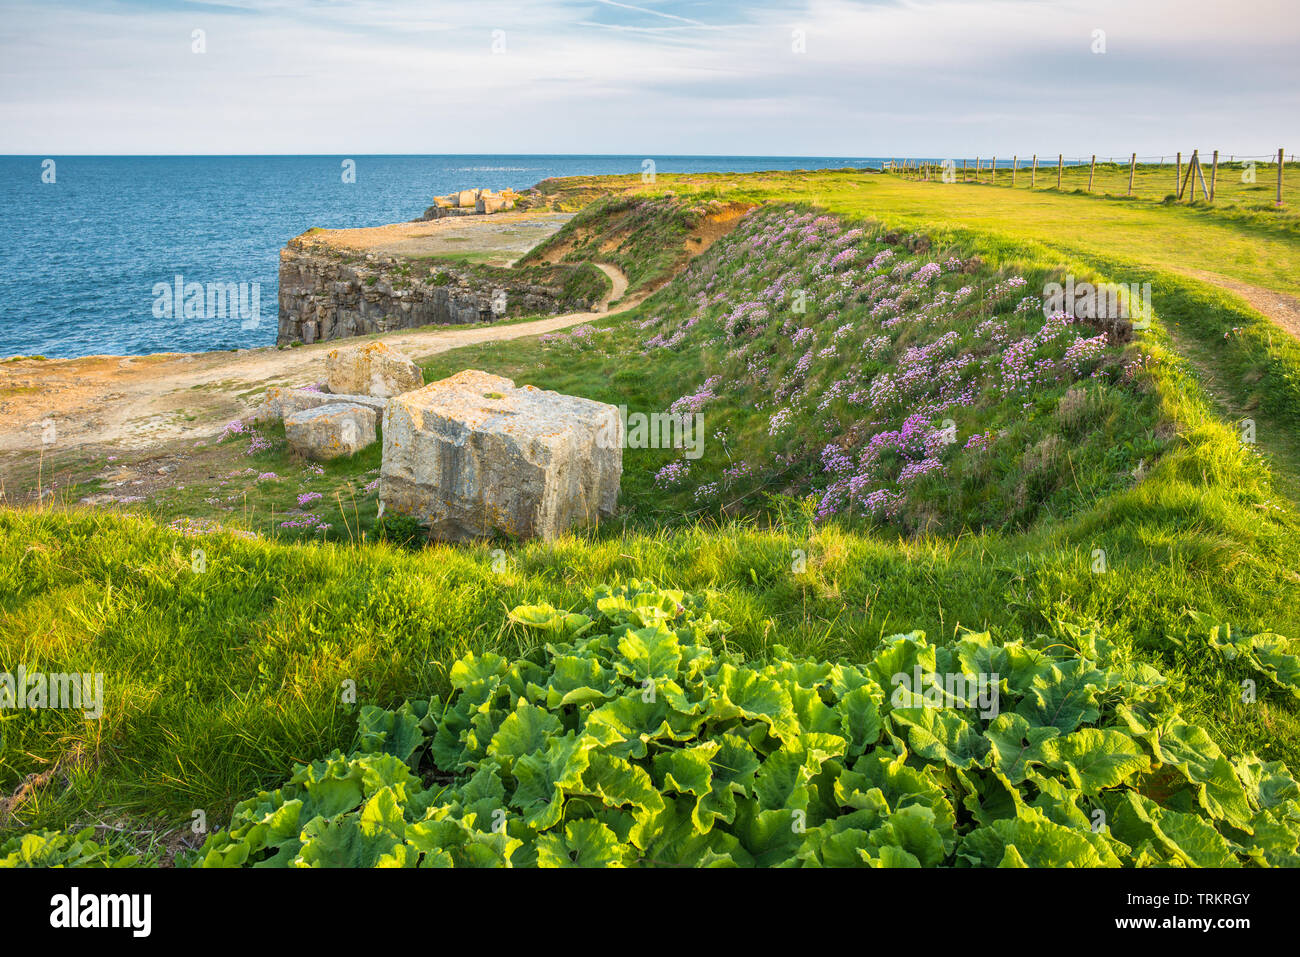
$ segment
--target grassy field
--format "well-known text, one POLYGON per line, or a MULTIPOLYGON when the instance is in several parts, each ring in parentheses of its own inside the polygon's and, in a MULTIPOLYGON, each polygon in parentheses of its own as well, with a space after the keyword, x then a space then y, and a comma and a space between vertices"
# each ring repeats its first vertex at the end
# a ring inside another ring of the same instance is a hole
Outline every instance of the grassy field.
MULTIPOLYGON (((1154 328, 1114 356, 1142 362, 1137 385, 1096 385, 1094 431, 1071 436, 1060 409, 1072 382, 1054 379, 1034 413, 988 400, 960 431, 1010 433, 1020 450, 1001 477, 949 460, 953 474, 991 495, 946 498, 942 483, 919 490, 895 521, 845 514, 817 519, 819 481, 808 454, 828 424, 796 408, 796 428, 785 444, 765 427, 773 408, 761 408, 795 359, 781 330, 751 339, 772 357, 773 379, 744 380, 723 342, 729 314, 761 289, 745 266, 812 270, 796 249, 729 255, 725 239, 635 311, 595 324, 592 334, 479 346, 440 355, 426 365, 426 379, 472 367, 638 409, 661 409, 698 389, 714 362, 734 383, 704 420, 729 435, 724 455, 714 442, 689 489, 655 481, 674 451, 628 450, 621 517, 615 523, 549 544, 500 541, 471 546, 403 544, 404 529, 377 522, 372 490, 377 448, 321 469, 293 460, 272 428, 261 451, 237 434, 206 450, 209 484, 196 479, 126 515, 54 507, 0 511, 0 655, 33 671, 101 671, 107 679, 105 718, 94 723, 61 711, 0 715, 0 782, 8 829, 91 826, 157 861, 175 848, 161 836, 186 824, 196 809, 221 824, 239 799, 284 781, 291 766, 352 745, 360 703, 387 706, 452 691, 451 664, 468 652, 536 653, 541 639, 506 614, 519 604, 582 608, 595 584, 637 578, 706 595, 710 614, 731 624, 726 647, 753 658, 788 652, 833 661, 866 661, 887 635, 919 629, 942 643, 971 628, 1006 643, 1043 635, 1075 646, 1084 632, 1163 673, 1159 709, 1203 727, 1225 751, 1300 765, 1300 699, 1252 669, 1248 656, 1226 661, 1211 646, 1211 626, 1300 637, 1300 521, 1294 429, 1300 409, 1300 348, 1237 298, 1187 276, 1203 270, 1283 292, 1300 261, 1300 239, 1286 214, 1181 207, 999 186, 923 183, 859 172, 666 177, 630 192, 674 195, 680 203, 798 203, 791 215, 813 209, 914 260, 974 264, 940 281, 950 293, 968 281, 983 290, 1018 275, 1032 288, 1052 276, 1153 282, 1154 328), (780 478, 777 501, 748 488, 737 503, 695 496, 739 456, 768 476, 778 455, 806 466, 780 478), (1053 434, 1073 452, 1052 460, 1051 482, 1020 488, 1031 467, 1019 458, 1053 434), (697 335, 646 356, 651 334, 667 338, 698 309, 697 335), (1238 413, 1253 418, 1258 442, 1243 444, 1238 413), (1242 701, 1241 681, 1259 678, 1259 699, 1242 701), (947 521, 915 521, 948 505, 947 521)), ((808 322, 827 337, 850 318, 856 356, 873 307, 814 302, 808 322)), ((1016 296, 937 319, 966 334, 994 315, 1015 314, 1016 296)), ((809 391, 822 396, 857 363, 828 357, 809 391)), ((585 180, 571 184, 576 196, 627 186, 629 181, 585 180)), ((634 240, 652 246, 656 228, 676 236, 682 224, 670 216, 634 240)), ((890 348, 924 345, 904 329, 890 348)))
MULTIPOLYGON (((1184 154, 1180 173, 1172 154, 1163 163, 1139 162, 1133 172, 1132 192, 1129 191, 1129 163, 1127 158, 1099 157, 1094 168, 1087 159, 1066 158, 1061 171, 1061 190, 1069 192, 1081 191, 1112 198, 1132 198, 1162 202, 1176 198, 1186 176, 1190 160, 1189 154, 1184 154)), ((1275 206, 1278 168, 1275 155, 1267 159, 1258 157, 1244 161, 1225 154, 1220 157, 1217 178, 1212 177, 1212 156, 1209 152, 1201 159, 1206 191, 1201 190, 1201 180, 1194 174, 1196 203, 1207 203, 1206 194, 1213 178, 1216 208, 1271 209, 1275 206)), ((1014 189, 1057 190, 1057 156, 1039 156, 1037 175, 1033 174, 1031 157, 1020 157, 1014 176, 1014 189)), ((968 160, 964 172, 957 160, 953 172, 958 182, 980 183, 1011 188, 1013 177, 1012 164, 1006 156, 999 159, 996 171, 990 169, 990 157, 984 157, 977 175, 974 160, 968 160)), ((1283 205, 1294 211, 1300 199, 1300 166, 1289 154, 1283 170, 1283 205)), ((1191 202, 1192 187, 1189 182, 1183 191, 1183 202, 1191 202)), ((899 174, 915 178, 916 172, 909 170, 899 174)), ((941 175, 941 171, 929 173, 931 177, 941 175)))

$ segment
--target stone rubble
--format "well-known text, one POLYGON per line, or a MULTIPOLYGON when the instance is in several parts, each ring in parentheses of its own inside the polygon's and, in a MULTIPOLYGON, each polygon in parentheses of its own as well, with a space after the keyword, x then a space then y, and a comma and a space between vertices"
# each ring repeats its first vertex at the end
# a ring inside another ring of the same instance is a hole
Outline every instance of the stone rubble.
POLYGON ((253 422, 264 423, 283 420, 290 447, 311 458, 326 459, 353 453, 377 441, 376 428, 392 396, 417 388, 423 381, 422 370, 404 354, 381 342, 372 342, 361 346, 332 349, 326 357, 329 391, 269 387, 262 403, 252 416, 253 422))
POLYGON ((427 220, 443 218, 450 216, 484 215, 513 210, 520 195, 512 189, 505 189, 497 192, 484 188, 457 191, 443 196, 436 196, 432 205, 426 209, 422 219, 427 220))

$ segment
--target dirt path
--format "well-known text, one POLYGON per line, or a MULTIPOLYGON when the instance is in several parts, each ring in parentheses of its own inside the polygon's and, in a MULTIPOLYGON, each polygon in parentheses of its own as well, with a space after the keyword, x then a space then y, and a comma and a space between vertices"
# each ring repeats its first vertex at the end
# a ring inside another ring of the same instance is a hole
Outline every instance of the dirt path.
POLYGON ((337 346, 381 339, 418 361, 427 356, 477 343, 515 339, 553 331, 621 312, 637 304, 636 298, 610 309, 625 294, 628 279, 614 266, 596 264, 612 281, 612 289, 595 312, 575 313, 515 324, 434 328, 336 340, 288 349, 270 347, 219 353, 169 353, 135 357, 99 356, 62 360, 25 359, 0 363, 0 461, 41 451, 43 436, 48 450, 62 453, 88 446, 140 451, 185 439, 198 439, 218 433, 228 421, 247 415, 269 385, 306 385, 323 380, 325 353, 337 346))
POLYGON ((1245 300, 1250 306, 1270 319, 1275 324, 1300 341, 1300 298, 1256 286, 1208 272, 1188 270, 1187 274, 1197 279, 1235 293, 1245 300))

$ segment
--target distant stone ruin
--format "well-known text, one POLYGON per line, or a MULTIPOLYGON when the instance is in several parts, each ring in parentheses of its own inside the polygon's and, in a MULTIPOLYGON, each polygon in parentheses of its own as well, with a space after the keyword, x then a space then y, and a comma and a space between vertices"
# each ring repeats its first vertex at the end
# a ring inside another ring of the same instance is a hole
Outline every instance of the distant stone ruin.
POLYGON ((426 209, 422 219, 429 220, 453 216, 480 215, 513 210, 519 195, 512 189, 505 189, 497 192, 484 188, 457 191, 443 196, 435 196, 433 205, 426 209))

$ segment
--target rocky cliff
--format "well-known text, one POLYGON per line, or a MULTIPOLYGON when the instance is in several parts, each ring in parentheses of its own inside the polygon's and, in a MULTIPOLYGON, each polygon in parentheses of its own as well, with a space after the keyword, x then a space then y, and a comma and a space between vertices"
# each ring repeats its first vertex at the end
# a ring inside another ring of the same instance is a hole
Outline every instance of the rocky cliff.
POLYGON ((434 263, 346 251, 313 241, 308 233, 291 241, 280 253, 278 344, 303 343, 440 324, 467 324, 514 316, 589 310, 604 291, 603 279, 592 282, 575 267, 517 270, 434 263))

